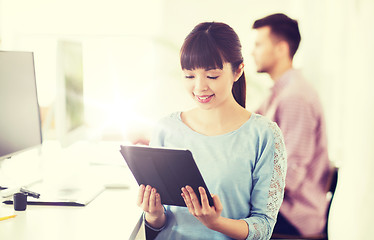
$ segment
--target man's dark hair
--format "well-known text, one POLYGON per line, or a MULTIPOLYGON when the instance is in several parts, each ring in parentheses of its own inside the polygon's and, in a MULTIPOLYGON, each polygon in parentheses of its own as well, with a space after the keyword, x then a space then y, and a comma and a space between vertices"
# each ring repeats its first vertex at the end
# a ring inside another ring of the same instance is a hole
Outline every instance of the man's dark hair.
POLYGON ((276 37, 287 42, 289 46, 291 60, 296 52, 298 48, 301 38, 297 21, 288 17, 284 14, 278 13, 277 14, 273 14, 260 19, 256 20, 253 25, 253 29, 257 29, 262 27, 269 26, 271 30, 271 34, 276 37))

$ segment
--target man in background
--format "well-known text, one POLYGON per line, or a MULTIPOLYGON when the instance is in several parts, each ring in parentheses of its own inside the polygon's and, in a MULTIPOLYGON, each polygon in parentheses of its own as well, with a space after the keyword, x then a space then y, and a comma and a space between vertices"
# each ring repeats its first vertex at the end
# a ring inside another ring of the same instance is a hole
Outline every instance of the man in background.
POLYGON ((288 165, 284 198, 273 233, 277 234, 300 235, 309 235, 322 233, 326 222, 326 213, 328 205, 326 198, 326 183, 329 175, 330 163, 328 158, 325 120, 322 107, 316 91, 304 78, 301 73, 292 66, 294 56, 298 48, 301 39, 297 21, 290 18, 283 14, 274 14, 253 22, 253 28, 256 32, 256 39, 253 54, 258 72, 269 74, 274 83, 269 97, 259 108, 258 113, 267 116, 278 124, 283 133, 288 157, 288 165))

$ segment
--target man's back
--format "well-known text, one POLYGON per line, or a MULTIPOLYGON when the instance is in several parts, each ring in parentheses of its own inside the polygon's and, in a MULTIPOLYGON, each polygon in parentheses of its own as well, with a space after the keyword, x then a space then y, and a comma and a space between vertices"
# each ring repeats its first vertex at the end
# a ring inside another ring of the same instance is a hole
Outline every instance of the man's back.
POLYGON ((285 197, 280 212, 302 234, 313 234, 322 232, 326 219, 326 212, 328 204, 326 197, 326 184, 329 174, 330 165, 328 157, 325 121, 322 107, 320 101, 316 92, 311 85, 306 82, 300 72, 294 69, 290 69, 282 75, 280 79, 276 81, 270 96, 259 109, 258 113, 267 116, 278 124, 284 136, 288 158, 288 167, 286 179, 286 186, 285 197))

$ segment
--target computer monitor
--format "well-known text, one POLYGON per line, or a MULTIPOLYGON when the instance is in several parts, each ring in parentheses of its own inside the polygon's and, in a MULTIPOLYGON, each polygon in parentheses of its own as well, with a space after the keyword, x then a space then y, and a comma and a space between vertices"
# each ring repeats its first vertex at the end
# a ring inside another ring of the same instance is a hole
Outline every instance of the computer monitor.
POLYGON ((42 140, 41 124, 38 100, 34 66, 34 57, 32 52, 0 51, 0 160, 10 157, 20 152, 41 146, 42 140))

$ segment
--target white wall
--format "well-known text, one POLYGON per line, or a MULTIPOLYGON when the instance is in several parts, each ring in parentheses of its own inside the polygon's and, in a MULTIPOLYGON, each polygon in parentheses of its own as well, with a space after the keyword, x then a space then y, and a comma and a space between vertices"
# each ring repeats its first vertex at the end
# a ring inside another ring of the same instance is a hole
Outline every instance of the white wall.
POLYGON ((152 122, 169 112, 190 107, 191 103, 186 97, 180 84, 179 48, 184 38, 195 25, 202 21, 224 21, 234 28, 242 41, 248 87, 248 109, 254 110, 264 97, 270 82, 267 76, 257 74, 250 54, 253 44, 252 23, 256 19, 275 12, 283 12, 299 20, 302 37, 300 48, 295 58, 295 66, 303 70, 307 78, 318 90, 325 109, 328 126, 330 156, 341 168, 341 176, 331 218, 331 239, 369 239, 371 235, 370 215, 373 211, 373 195, 369 190, 374 183, 371 172, 374 167, 374 114, 373 82, 371 78, 371 71, 374 60, 374 31, 372 25, 374 21, 374 2, 370 0, 266 0, 262 1, 246 0, 224 1, 178 0, 136 1, 114 0, 103 1, 45 0, 1 0, 0 35, 3 49, 35 51, 40 103, 47 106, 54 101, 56 74, 56 43, 58 39, 70 39, 82 42, 84 51, 84 67, 86 112, 87 122, 99 132, 127 131, 133 121, 152 122))
POLYGON ((373 20, 374 2, 367 0, 357 1, 347 0, 342 3, 341 1, 330 1, 327 8, 332 9, 339 4, 340 10, 334 17, 330 17, 325 26, 325 39, 326 47, 319 66, 324 70, 322 75, 331 82, 330 87, 324 89, 326 102, 332 114, 330 116, 330 134, 335 144, 336 150, 335 155, 342 163, 341 182, 336 201, 334 220, 343 226, 338 230, 338 224, 332 230, 340 231, 338 236, 344 236, 353 239, 371 239, 373 231, 368 220, 373 212, 372 204, 374 196, 371 190, 374 182, 372 176, 374 153, 373 145, 374 141, 374 98, 371 92, 373 88, 372 71, 374 47, 374 30, 372 26, 373 20))

